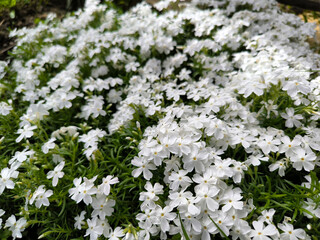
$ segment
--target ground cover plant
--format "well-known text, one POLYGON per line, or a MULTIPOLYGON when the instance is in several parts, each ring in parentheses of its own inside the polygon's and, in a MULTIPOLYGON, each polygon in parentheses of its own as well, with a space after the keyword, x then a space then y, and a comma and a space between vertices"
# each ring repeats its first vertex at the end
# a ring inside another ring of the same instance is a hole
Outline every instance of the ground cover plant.
POLYGON ((0 0, 0 60, 4 60, 8 57, 8 53, 15 45, 15 38, 10 38, 9 35, 10 30, 17 28, 21 28, 26 27, 31 28, 37 25, 38 22, 45 19, 49 13, 57 13, 57 18, 61 18, 68 12, 74 11, 83 6, 85 0, 42 0, 0 0))
POLYGON ((123 14, 109 1, 102 4, 95 0, 87 0, 84 8, 60 20, 51 15, 34 29, 13 30, 10 34, 19 38, 9 60, 0 62, 1 95, 0 110, 0 163, 1 225, 0 234, 1 238, 46 239, 248 239, 258 240, 279 239, 283 240, 320 239, 320 213, 319 152, 320 148, 319 107, 320 91, 319 56, 310 49, 306 39, 314 34, 313 24, 304 23, 295 15, 281 12, 273 0, 196 0, 186 3, 177 3, 172 7, 173 0, 161 1, 153 6, 143 2, 123 14))

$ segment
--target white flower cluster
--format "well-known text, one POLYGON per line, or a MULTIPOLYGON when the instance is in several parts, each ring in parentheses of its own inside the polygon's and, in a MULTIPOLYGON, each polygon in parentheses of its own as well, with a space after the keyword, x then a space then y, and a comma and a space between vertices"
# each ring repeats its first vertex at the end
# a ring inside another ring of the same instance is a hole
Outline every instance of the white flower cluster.
POLYGON ((84 153, 88 159, 90 159, 95 151, 98 149, 98 145, 99 139, 104 138, 102 137, 106 136, 106 132, 102 130, 98 129, 94 130, 90 130, 88 133, 88 134, 81 135, 79 138, 79 142, 84 142, 84 146, 85 150, 84 153))
MULTIPOLYGON (((91 215, 91 219, 87 219, 88 228, 86 232, 85 236, 90 236, 90 239, 97 239, 99 236, 104 235, 104 237, 110 237, 113 233, 106 216, 111 216, 114 211, 113 207, 115 206, 115 200, 108 198, 110 191, 110 185, 115 184, 119 182, 118 178, 110 175, 102 179, 102 183, 97 187, 94 186, 94 181, 96 180, 97 176, 96 176, 91 179, 83 178, 83 183, 81 177, 74 180, 75 187, 70 189, 69 193, 72 199, 78 203, 82 201, 87 205, 91 205, 93 209, 91 215)), ((85 211, 82 211, 80 215, 75 218, 76 221, 74 226, 81 231, 81 226, 85 224, 83 221, 86 213, 85 211)))
MULTIPOLYGON (((320 78, 311 71, 320 67, 319 56, 310 49, 305 39, 314 34, 313 25, 303 23, 297 16, 280 12, 274 0, 194 0, 181 6, 180 11, 170 10, 173 0, 160 1, 154 8, 164 12, 158 13, 151 6, 144 2, 118 17, 115 10, 99 4, 97 0, 88 0, 84 9, 58 23, 50 17, 36 28, 13 31, 10 35, 20 37, 14 52, 19 57, 19 47, 42 38, 46 46, 33 53, 33 57, 27 61, 17 58, 11 64, 17 75, 16 95, 29 104, 24 115, 20 119, 16 143, 31 141, 47 117, 71 109, 78 109, 77 115, 71 117, 77 123, 84 122, 76 126, 63 126, 54 130, 41 147, 41 154, 49 154, 62 146, 55 142, 70 136, 84 146, 82 152, 89 161, 94 160, 101 141, 106 137, 128 126, 138 111, 148 119, 157 119, 156 123, 143 129, 143 138, 138 145, 139 154, 130 161, 134 168, 132 175, 145 181, 145 192, 140 192, 141 211, 136 217, 139 227, 135 236, 129 232, 125 234, 121 226, 110 226, 107 217, 112 216, 116 202, 110 195, 110 185, 118 183, 118 178, 108 175, 97 188, 94 183, 97 178, 78 177, 73 182, 75 187, 69 189, 69 197, 77 203, 83 202, 92 208, 91 217, 85 221, 86 211, 82 211, 76 218, 75 229, 86 229, 85 235, 94 240, 103 235, 108 239, 150 239, 151 235, 166 240, 171 235, 184 235, 183 228, 191 239, 209 240, 211 235, 219 235, 241 240, 296 239, 310 239, 304 229, 298 228, 285 218, 278 224, 273 223, 273 216, 278 213, 273 209, 265 210, 251 221, 247 221, 254 208, 254 199, 244 197, 241 183, 249 169, 265 166, 271 172, 277 171, 284 178, 288 169, 307 175, 308 182, 302 186, 312 189, 310 172, 319 167, 320 133, 319 122, 320 78), (95 120, 106 118, 109 105, 114 107, 112 118, 103 127, 95 125, 95 120), (81 135, 83 123, 87 124, 91 130, 81 135), (46 69, 53 69, 55 74, 47 76, 46 69)), ((17 151, 9 162, 10 167, 1 170, 0 193, 15 186, 14 179, 18 178, 20 164, 37 155, 34 150, 26 148, 21 152, 17 151)), ((38 208, 50 205, 50 198, 55 192, 41 185, 35 189, 29 202, 38 208)), ((65 175, 62 171, 68 163, 58 154, 56 165, 46 176, 55 188, 65 175)), ((17 220, 12 215, 6 223, 14 238, 20 238, 26 219, 17 220)), ((320 209, 313 199, 306 198, 304 204, 307 211, 303 213, 307 218, 320 217, 320 209)), ((0 115, 7 116, 13 109, 10 103, 0 101, 0 115)))

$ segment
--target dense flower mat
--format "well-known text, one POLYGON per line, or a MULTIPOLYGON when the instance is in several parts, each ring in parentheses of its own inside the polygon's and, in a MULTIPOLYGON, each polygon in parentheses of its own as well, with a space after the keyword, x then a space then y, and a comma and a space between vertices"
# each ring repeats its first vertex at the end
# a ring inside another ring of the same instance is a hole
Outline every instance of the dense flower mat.
POLYGON ((41 238, 48 239, 226 239, 283 240, 320 239, 320 213, 319 152, 320 148, 319 107, 320 91, 319 56, 310 49, 306 39, 314 34, 313 25, 304 23, 295 15, 281 12, 273 0, 195 0, 190 3, 176 3, 172 0, 161 1, 153 6, 143 2, 124 14, 115 8, 110 1, 100 5, 97 0, 88 0, 84 9, 80 10, 60 21, 51 15, 34 29, 13 30, 10 34, 19 38, 10 62, 1 62, 0 145, 1 163, 0 193, 1 237, 31 239, 41 238))

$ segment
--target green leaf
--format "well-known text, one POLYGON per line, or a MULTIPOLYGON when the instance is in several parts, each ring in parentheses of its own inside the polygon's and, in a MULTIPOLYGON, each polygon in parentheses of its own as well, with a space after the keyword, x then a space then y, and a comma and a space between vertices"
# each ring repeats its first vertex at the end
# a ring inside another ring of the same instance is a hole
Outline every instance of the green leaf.
POLYGON ((289 207, 286 205, 288 204, 282 204, 276 201, 271 199, 270 201, 276 205, 281 207, 291 212, 294 211, 289 207))
POLYGON ((15 6, 16 4, 16 0, 0 0, 0 5, 1 7, 5 7, 10 8, 15 6))
POLYGON ((41 19, 39 18, 35 18, 34 22, 37 26, 41 21, 41 19))
POLYGON ((179 234, 175 235, 172 237, 172 240, 181 240, 181 235, 179 234))
POLYGON ((64 197, 62 207, 60 212, 58 216, 59 217, 63 214, 66 206, 66 200, 64 197))
POLYGON ((218 229, 225 238, 226 240, 230 240, 228 237, 222 230, 215 222, 212 218, 208 215, 210 219, 218 229))
POLYGON ((184 236, 186 240, 190 240, 190 239, 184 227, 180 214, 178 213, 179 218, 181 226, 183 233, 184 236))

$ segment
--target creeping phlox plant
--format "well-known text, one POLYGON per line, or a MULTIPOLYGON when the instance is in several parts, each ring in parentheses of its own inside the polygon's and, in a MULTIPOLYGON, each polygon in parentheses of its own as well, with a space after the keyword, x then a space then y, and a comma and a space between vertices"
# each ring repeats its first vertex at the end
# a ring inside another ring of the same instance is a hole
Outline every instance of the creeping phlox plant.
POLYGON ((10 61, 0 63, 0 139, 0 171, 0 234, 1 238, 46 239, 201 239, 280 240, 320 239, 320 208, 319 155, 320 145, 319 106, 320 94, 319 57, 309 46, 306 40, 314 34, 313 25, 302 22, 297 16, 281 12, 274 0, 194 0, 190 2, 161 1, 152 6, 144 2, 122 14, 110 1, 101 4, 96 0, 88 0, 84 8, 60 20, 51 15, 34 29, 20 29, 11 32, 18 40, 10 61))

